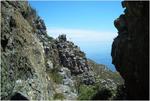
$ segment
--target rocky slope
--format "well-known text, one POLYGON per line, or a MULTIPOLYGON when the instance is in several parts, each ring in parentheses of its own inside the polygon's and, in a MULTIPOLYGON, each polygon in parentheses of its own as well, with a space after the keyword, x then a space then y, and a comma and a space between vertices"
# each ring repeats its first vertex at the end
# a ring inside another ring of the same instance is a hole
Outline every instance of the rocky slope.
POLYGON ((61 35, 56 39, 51 38, 47 34, 46 27, 43 20, 37 15, 35 10, 31 8, 27 1, 1 1, 1 46, 1 100, 7 100, 11 99, 14 100, 18 99, 23 100, 23 99, 36 100, 42 100, 65 99, 88 99, 87 93, 89 94, 90 98, 94 95, 97 90, 92 88, 96 87, 105 88, 110 88, 115 89, 121 79, 119 75, 112 72, 108 70, 102 65, 98 65, 91 61, 91 62, 86 58, 85 53, 80 50, 80 48, 73 43, 67 40, 65 35, 61 35), (91 89, 93 92, 92 94, 89 92, 91 89), (95 84, 102 85, 100 86, 95 86, 95 84), (90 88, 89 91, 85 88, 90 88), (110 87, 111 86, 112 83, 114 87, 110 87), (100 69, 94 69, 98 67, 100 69), (111 78, 113 74, 114 78, 111 78))
POLYGON ((149 52, 149 41, 148 43, 149 37, 149 2, 143 1, 145 2, 139 1, 140 2, 123 1, 121 5, 125 8, 124 13, 125 14, 120 15, 120 17, 115 20, 114 23, 115 26, 118 30, 118 35, 114 40, 112 47, 112 56, 113 60, 112 62, 115 66, 116 68, 124 79, 127 92, 127 99, 149 99, 149 56, 148 58, 149 52))

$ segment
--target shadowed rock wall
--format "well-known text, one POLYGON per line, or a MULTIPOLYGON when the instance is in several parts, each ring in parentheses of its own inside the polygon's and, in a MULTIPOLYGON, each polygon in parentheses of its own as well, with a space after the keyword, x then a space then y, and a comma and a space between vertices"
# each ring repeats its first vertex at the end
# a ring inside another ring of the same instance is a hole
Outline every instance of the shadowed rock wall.
POLYGON ((118 35, 114 40, 113 44, 112 45, 112 54, 111 52, 112 58, 112 62, 115 66, 117 70, 125 80, 125 84, 128 95, 128 99, 148 99, 149 93, 149 41, 149 2, 147 1, 142 2, 142 1, 135 2, 127 1, 123 1, 122 3, 122 7, 125 8, 124 13, 125 14, 120 15, 120 17, 113 22, 115 26, 118 30, 118 35))

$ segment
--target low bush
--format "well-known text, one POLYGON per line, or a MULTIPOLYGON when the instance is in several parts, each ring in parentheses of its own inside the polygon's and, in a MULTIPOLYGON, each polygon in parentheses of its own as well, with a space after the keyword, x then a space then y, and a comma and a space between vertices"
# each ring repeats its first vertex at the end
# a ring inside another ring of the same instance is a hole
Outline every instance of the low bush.
POLYGON ((61 100, 65 99, 64 95, 61 93, 58 93, 54 94, 54 98, 53 96, 54 100, 61 100))
POLYGON ((51 70, 47 73, 49 74, 50 78, 52 78, 52 79, 55 83, 60 84, 63 82, 63 78, 58 72, 58 68, 55 68, 51 70))
POLYGON ((95 93, 94 89, 92 88, 95 86, 90 85, 88 86, 83 84, 81 85, 80 85, 79 89, 79 93, 78 100, 90 100, 95 93))
POLYGON ((102 88, 100 84, 89 85, 85 85, 83 84, 79 86, 79 95, 78 100, 106 100, 111 99, 112 95, 112 90, 111 90, 107 88, 103 87, 102 88))

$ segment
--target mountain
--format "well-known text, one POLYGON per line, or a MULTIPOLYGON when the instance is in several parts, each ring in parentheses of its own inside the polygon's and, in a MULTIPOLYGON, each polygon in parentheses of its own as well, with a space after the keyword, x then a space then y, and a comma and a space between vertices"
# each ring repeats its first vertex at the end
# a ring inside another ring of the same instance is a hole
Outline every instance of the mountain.
POLYGON ((81 99, 95 99, 98 92, 101 92, 102 97, 106 99, 110 99, 114 96, 118 85, 122 84, 123 80, 117 72, 113 72, 108 69, 105 65, 95 63, 94 61, 87 59, 85 53, 81 51, 79 47, 72 42, 68 41, 64 34, 55 39, 47 35, 46 27, 44 21, 40 18, 36 12, 36 10, 31 7, 27 1, 1 1, 1 54, 1 100, 43 100, 66 99, 70 100, 81 99))

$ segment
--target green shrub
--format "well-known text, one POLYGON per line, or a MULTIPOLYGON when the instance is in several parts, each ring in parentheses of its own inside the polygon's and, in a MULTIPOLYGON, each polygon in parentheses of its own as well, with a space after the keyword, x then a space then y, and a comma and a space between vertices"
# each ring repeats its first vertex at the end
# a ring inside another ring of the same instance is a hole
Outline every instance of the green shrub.
POLYGON ((83 85, 80 85, 79 89, 79 93, 78 100, 90 100, 95 93, 97 91, 94 90, 94 86, 90 85, 86 85, 82 84, 83 85))
POLYGON ((49 75, 55 83, 60 84, 62 83, 63 79, 63 78, 58 72, 58 68, 53 68, 55 69, 50 70, 48 74, 49 74, 49 75))
POLYGON ((101 86, 103 85, 101 85, 97 83, 98 84, 90 85, 85 85, 83 84, 79 86, 79 93, 78 100, 106 100, 111 99, 112 95, 112 90, 111 90, 107 88, 101 86))
POLYGON ((54 100, 61 100, 65 99, 64 95, 61 93, 57 93, 55 94, 54 95, 54 100))

